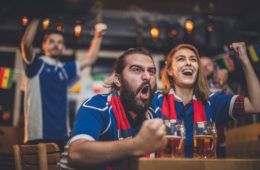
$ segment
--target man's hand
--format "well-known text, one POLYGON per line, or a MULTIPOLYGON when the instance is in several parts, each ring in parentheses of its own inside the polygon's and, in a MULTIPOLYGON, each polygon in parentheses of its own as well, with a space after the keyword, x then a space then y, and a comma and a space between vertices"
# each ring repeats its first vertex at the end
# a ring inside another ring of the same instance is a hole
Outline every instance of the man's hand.
POLYGON ((162 119, 151 119, 153 120, 148 120, 144 121, 142 126, 137 136, 133 139, 136 151, 135 154, 136 156, 140 156, 144 155, 148 153, 155 152, 162 148, 165 144, 166 145, 167 140, 166 137, 166 128, 164 124, 162 119))
POLYGON ((95 25, 95 34, 99 35, 97 36, 99 37, 103 36, 105 33, 107 29, 107 25, 103 23, 99 23, 95 25))
POLYGON ((245 42, 235 42, 237 43, 232 43, 230 46, 230 47, 235 53, 237 57, 240 61, 243 61, 248 60, 247 52, 246 50, 246 46, 245 42))

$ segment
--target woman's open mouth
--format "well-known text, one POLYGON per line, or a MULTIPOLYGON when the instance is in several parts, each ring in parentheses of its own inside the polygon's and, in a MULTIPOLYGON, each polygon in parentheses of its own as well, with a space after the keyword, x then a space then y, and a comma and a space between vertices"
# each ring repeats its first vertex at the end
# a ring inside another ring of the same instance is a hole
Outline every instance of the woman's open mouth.
POLYGON ((183 74, 186 76, 192 76, 194 72, 193 71, 192 69, 185 69, 182 71, 182 75, 183 74))

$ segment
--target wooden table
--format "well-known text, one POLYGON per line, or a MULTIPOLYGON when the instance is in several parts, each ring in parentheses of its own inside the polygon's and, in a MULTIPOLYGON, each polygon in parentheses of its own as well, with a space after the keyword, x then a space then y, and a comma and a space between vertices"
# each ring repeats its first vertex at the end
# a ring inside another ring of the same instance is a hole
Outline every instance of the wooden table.
POLYGON ((260 170, 260 159, 177 159, 161 158, 153 159, 143 158, 139 158, 139 159, 124 161, 124 165, 119 169, 130 170, 260 170))

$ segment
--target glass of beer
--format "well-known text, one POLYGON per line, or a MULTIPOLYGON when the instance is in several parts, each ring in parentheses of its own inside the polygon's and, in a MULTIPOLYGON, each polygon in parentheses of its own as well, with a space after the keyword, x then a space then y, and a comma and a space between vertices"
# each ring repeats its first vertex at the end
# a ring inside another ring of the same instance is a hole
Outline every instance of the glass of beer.
POLYGON ((184 125, 183 121, 179 120, 164 120, 165 126, 166 126, 166 130, 167 144, 161 149, 160 153, 160 157, 175 158, 183 158, 184 156, 184 150, 185 136, 185 132, 184 125))
POLYGON ((193 130, 194 132, 194 158, 214 158, 216 157, 216 153, 217 135, 215 125, 214 123, 208 122, 204 121, 206 122, 196 122, 195 121, 193 130))

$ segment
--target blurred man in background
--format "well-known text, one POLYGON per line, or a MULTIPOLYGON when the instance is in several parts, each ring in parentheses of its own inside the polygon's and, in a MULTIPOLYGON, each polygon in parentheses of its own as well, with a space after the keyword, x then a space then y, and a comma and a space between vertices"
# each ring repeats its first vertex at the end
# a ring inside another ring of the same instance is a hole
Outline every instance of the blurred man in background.
POLYGON ((59 59, 65 49, 64 37, 62 32, 56 31, 48 32, 44 37, 42 47, 45 55, 41 56, 35 54, 33 46, 33 41, 35 37, 40 20, 38 19, 33 19, 27 27, 23 36, 21 43, 21 47, 26 77, 25 102, 25 134, 24 141, 28 144, 35 144, 41 142, 56 142, 62 150, 64 144, 68 138, 69 132, 67 105, 67 92, 69 85, 73 84, 79 75, 79 71, 91 65, 96 61, 101 44, 102 38, 107 27, 104 23, 100 23, 95 26, 95 35, 87 54, 83 58, 78 61, 67 63, 60 62, 59 59))

